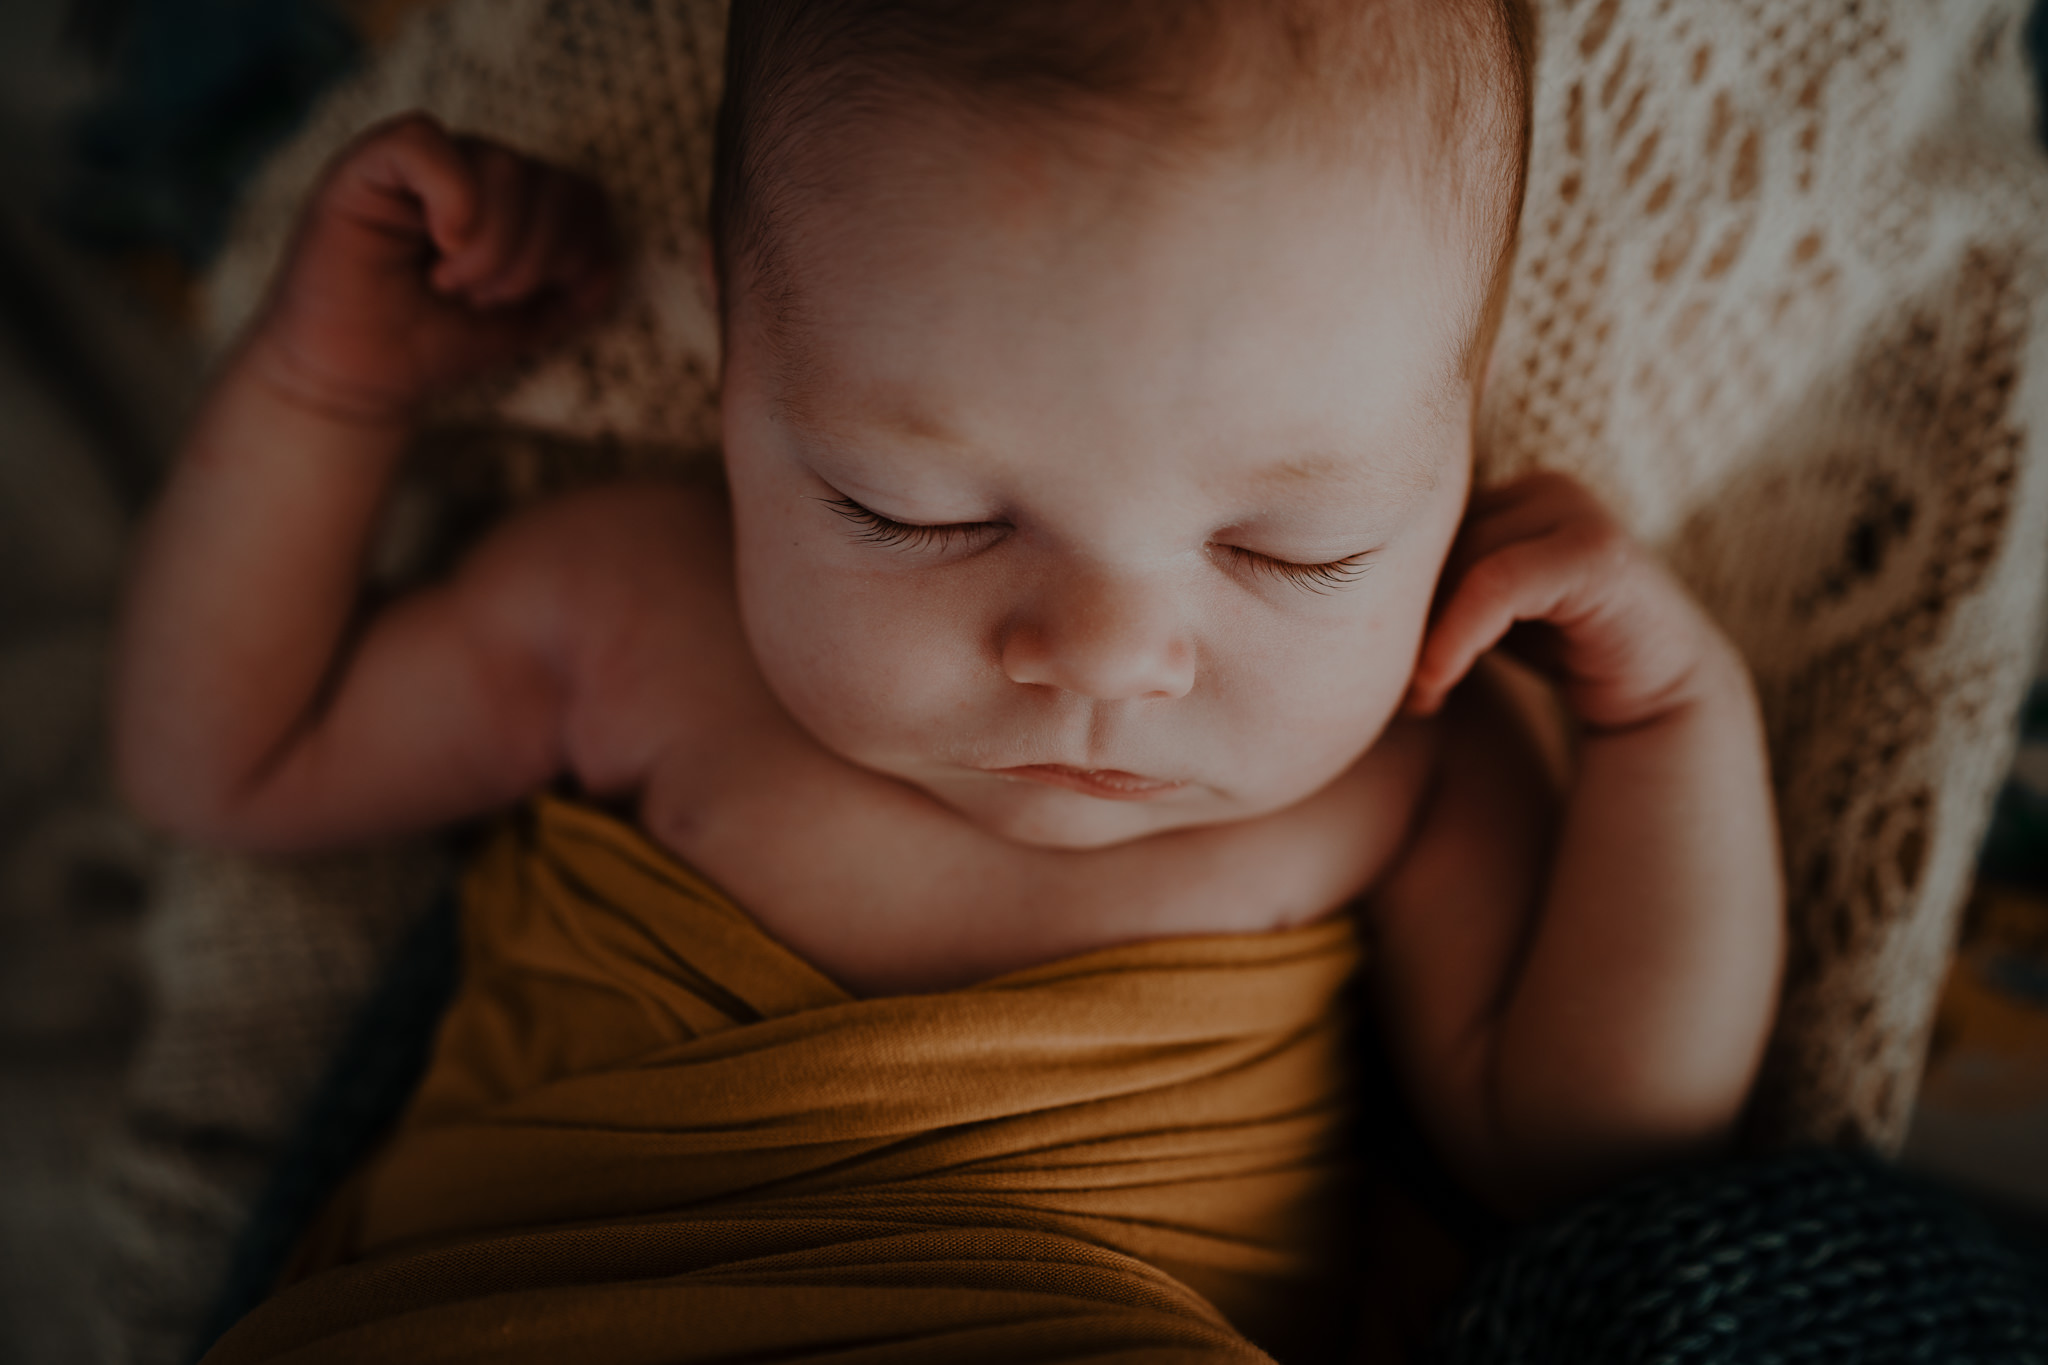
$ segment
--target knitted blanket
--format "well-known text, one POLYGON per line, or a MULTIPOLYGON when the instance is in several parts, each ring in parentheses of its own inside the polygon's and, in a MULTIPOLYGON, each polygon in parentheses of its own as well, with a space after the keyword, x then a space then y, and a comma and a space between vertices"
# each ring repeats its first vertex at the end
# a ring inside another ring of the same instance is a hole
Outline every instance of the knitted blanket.
MULTIPOLYGON (((1756 1138, 1896 1146, 1908 1120, 1935 996, 2034 648, 2048 558, 2047 373, 2033 325, 2048 279, 2048 170, 2032 140, 2035 110, 2021 43, 2024 0, 1737 0, 1710 6, 1540 0, 1533 166, 1508 310, 1483 403, 1481 478, 1547 465, 1579 474, 1676 567, 1742 647, 1761 687, 1780 808, 1794 940, 1786 996, 1753 1115, 1756 1138)), ((451 0, 419 13, 376 64, 334 97, 259 183, 210 285, 211 329, 224 340, 254 308, 304 191, 330 152, 369 121, 416 106, 594 174, 614 196, 633 262, 623 304, 610 323, 506 380, 449 405, 394 501, 376 571, 394 579, 432 567, 465 530, 511 503, 586 477, 705 460, 716 445, 716 326, 692 267, 701 246, 723 30, 720 0, 451 0)), ((183 859, 157 914, 164 999, 149 1042, 158 1131, 208 1123, 207 1096, 245 1096, 237 1138, 254 1151, 272 1144, 372 962, 418 897, 364 903, 360 887, 419 880, 426 853, 387 852, 308 865, 195 855, 183 859), (193 989, 228 950, 254 965, 300 1020, 295 1052, 252 1010, 224 1024, 216 997, 193 989), (289 921, 224 923, 229 902, 255 917, 271 886, 280 902, 342 905, 336 970, 316 964, 289 921)), ((129 1184, 188 1190, 225 1216, 245 1187, 173 1180, 177 1144, 161 1142, 130 1164, 129 1184)))

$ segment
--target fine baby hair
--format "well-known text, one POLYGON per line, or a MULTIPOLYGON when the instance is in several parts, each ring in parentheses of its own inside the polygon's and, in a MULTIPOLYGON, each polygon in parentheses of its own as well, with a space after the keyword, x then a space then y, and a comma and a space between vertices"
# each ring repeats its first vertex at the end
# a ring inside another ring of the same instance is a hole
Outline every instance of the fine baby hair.
POLYGON ((1136 167, 1160 169, 1210 146, 1263 137, 1296 138, 1346 156, 1365 152, 1405 159, 1448 205, 1479 216, 1499 244, 1492 275, 1504 274, 1518 217, 1527 155, 1532 29, 1520 0, 1238 3, 1228 0, 1107 6, 1076 2, 988 4, 909 0, 810 4, 763 0, 734 5, 728 22, 724 94, 716 135, 717 176, 709 215, 722 278, 739 262, 757 270, 773 261, 769 236, 802 227, 807 217, 785 223, 792 188, 813 182, 836 132, 873 118, 993 119, 1036 127, 1074 157, 1087 158, 1106 134, 1139 151, 1136 167))

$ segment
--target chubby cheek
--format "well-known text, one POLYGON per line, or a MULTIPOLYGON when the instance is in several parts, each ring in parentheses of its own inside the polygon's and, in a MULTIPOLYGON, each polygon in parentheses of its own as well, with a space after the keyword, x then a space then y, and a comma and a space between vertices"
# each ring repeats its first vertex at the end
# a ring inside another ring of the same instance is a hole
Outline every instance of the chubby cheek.
POLYGON ((911 741, 952 717, 957 732, 966 690, 986 649, 973 621, 954 604, 938 600, 932 584, 876 568, 873 548, 852 543, 843 526, 818 507, 819 491, 741 420, 728 427, 727 467, 734 521, 736 583, 743 625, 764 679, 787 711, 826 747, 864 765, 885 767, 912 748, 911 741))
POLYGON ((1419 522, 1395 553, 1346 593, 1356 595, 1256 633, 1242 629, 1226 637, 1232 642, 1218 659, 1212 677, 1234 718, 1231 728, 1242 740, 1233 746, 1245 800, 1269 807, 1303 797, 1346 770, 1376 740, 1405 698, 1426 626, 1438 575, 1456 520, 1456 503, 1419 522))
POLYGON ((863 572, 848 565, 848 555, 818 552, 799 543, 777 547, 767 538, 750 545, 743 538, 738 566, 742 613, 764 678, 787 710, 826 747, 864 765, 890 769, 912 761, 936 739, 955 738, 974 709, 972 699, 987 651, 971 605, 944 601, 945 591, 903 576, 863 572))
POLYGON ((1372 610, 1319 630, 1289 631, 1235 657, 1216 682, 1239 721, 1232 728, 1241 736, 1235 768, 1243 799, 1263 807, 1283 805, 1308 795, 1350 767, 1375 739, 1401 703, 1412 671, 1420 611, 1372 610))

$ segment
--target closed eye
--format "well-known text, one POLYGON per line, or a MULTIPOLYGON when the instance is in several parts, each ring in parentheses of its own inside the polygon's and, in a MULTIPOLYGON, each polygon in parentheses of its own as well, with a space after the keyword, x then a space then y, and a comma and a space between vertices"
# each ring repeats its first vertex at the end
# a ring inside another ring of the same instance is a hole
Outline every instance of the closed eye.
MULTIPOLYGON (((886 547, 914 549, 945 549, 1003 528, 1003 522, 979 522, 930 525, 903 522, 883 515, 845 495, 819 501, 854 527, 856 540, 886 547)), ((1237 562, 1256 573, 1274 576, 1315 593, 1326 593, 1352 585, 1370 569, 1373 552, 1368 551, 1326 563, 1304 564, 1283 560, 1233 545, 1222 546, 1237 562)))
POLYGON ((880 514, 844 495, 837 498, 819 500, 855 528, 855 538, 863 542, 883 546, 916 549, 935 549, 948 548, 962 540, 999 528, 1001 523, 988 522, 924 525, 901 522, 880 514))
POLYGON ((1313 592, 1325 594, 1352 585, 1370 569, 1373 551, 1367 551, 1327 563, 1303 564, 1278 559, 1233 545, 1220 546, 1239 563, 1254 572, 1280 578, 1313 592))

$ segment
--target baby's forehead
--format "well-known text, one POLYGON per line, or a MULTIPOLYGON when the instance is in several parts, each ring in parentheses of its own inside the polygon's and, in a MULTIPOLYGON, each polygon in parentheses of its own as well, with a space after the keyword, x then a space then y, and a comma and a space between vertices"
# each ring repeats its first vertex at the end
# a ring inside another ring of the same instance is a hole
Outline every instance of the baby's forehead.
MULTIPOLYGON (((1415 168, 1391 157, 1363 157, 1333 166, 1324 149, 1231 148, 1165 166, 1116 132, 1057 140, 1033 124, 965 129, 900 116, 866 139, 849 138, 831 165, 807 181, 809 201, 784 212, 760 268, 730 282, 743 293, 726 308, 728 356, 761 344, 776 363, 778 405, 791 410, 849 405, 904 414, 897 426, 944 424, 948 405, 978 405, 993 390, 1035 383, 1041 391, 1087 389, 1109 376, 1141 390, 1180 381, 1183 403, 1231 414, 1292 390, 1311 416, 1327 396, 1350 396, 1394 422, 1458 418, 1470 404, 1475 343, 1487 320, 1492 238, 1415 185, 1415 168), (1196 385, 1167 370, 1208 369, 1196 385), (972 381, 951 392, 934 378, 972 381)), ((1295 449, 1350 448, 1341 438, 1296 441, 1295 449)))
POLYGON ((1274 233, 1244 231, 1200 213, 1132 239, 1129 254, 1029 259, 1036 237, 999 262, 989 260, 992 231, 939 231, 801 275, 796 306, 767 346, 748 340, 749 314, 740 315, 729 359, 729 419, 765 409, 785 428, 816 472, 845 493, 878 495, 911 520, 980 520, 1007 506, 1062 507, 1093 521, 1084 497, 1127 506, 1163 501, 1216 524, 1268 515, 1310 519, 1326 509, 1354 524, 1391 522, 1425 498, 1469 452, 1471 389, 1457 340, 1473 289, 1404 250, 1363 252, 1342 234, 1291 234, 1289 250, 1267 250, 1274 233))

